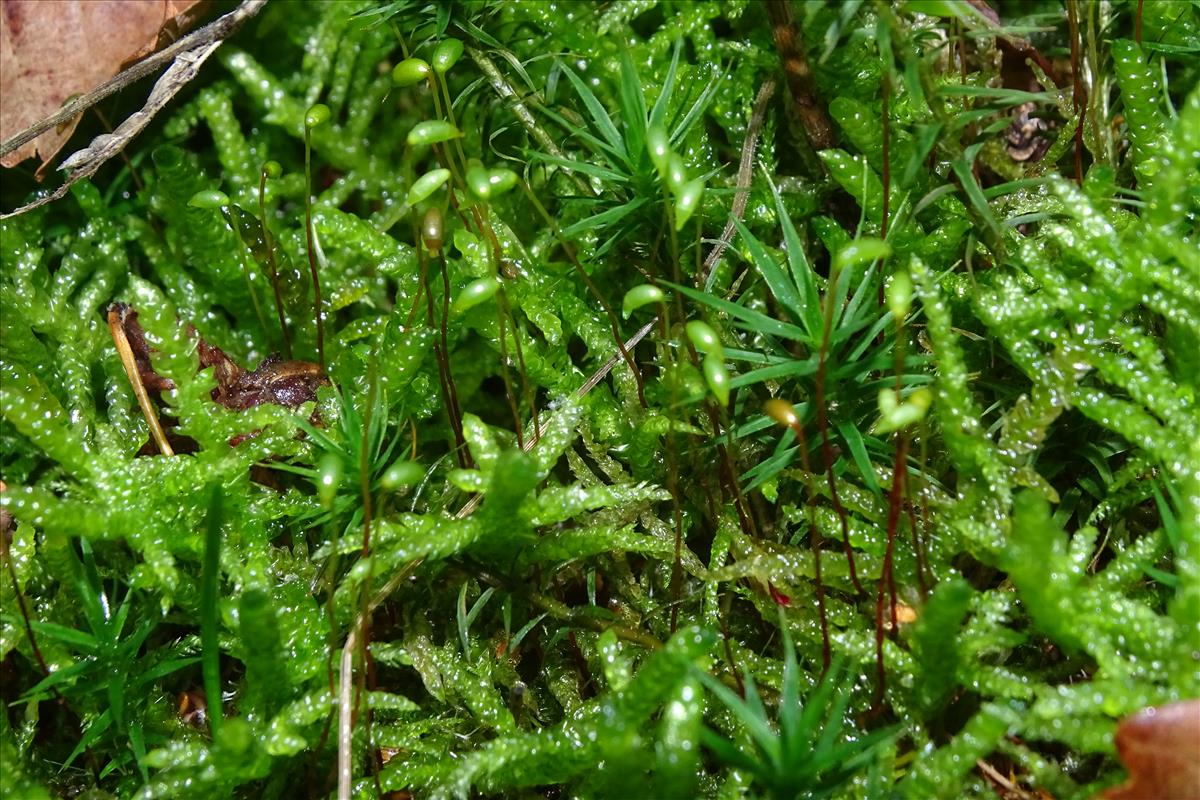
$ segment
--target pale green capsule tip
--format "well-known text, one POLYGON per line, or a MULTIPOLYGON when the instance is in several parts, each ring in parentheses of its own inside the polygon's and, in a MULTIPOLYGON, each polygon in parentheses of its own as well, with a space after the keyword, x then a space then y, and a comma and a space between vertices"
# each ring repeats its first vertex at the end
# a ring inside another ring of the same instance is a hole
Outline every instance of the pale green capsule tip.
POLYGON ((661 126, 656 125, 648 130, 646 136, 646 145, 651 161, 665 180, 668 166, 672 152, 667 134, 661 126))
POLYGON ((664 302, 665 296, 659 287, 647 283, 633 287, 627 291, 623 300, 622 309, 624 317, 628 318, 633 311, 647 304, 664 302))
POLYGON ((488 169, 481 166, 473 166, 466 172, 466 180, 469 188, 474 195, 483 200, 487 200, 492 197, 506 192, 516 185, 517 179, 516 173, 508 169, 488 169))
POLYGON ((408 205, 414 205, 426 199, 441 187, 451 176, 450 170, 443 168, 436 168, 424 174, 414 182, 407 196, 408 205))
POLYGON ((407 142, 409 146, 436 144, 458 138, 463 135, 459 129, 450 123, 443 120, 428 120, 417 124, 411 129, 407 137, 407 142))
POLYGON ((327 105, 319 103, 310 107, 305 115, 304 121, 307 128, 311 128, 320 125, 329 120, 331 113, 327 105))
POLYGON ((719 353, 721 348, 720 340, 713 328, 703 321, 694 320, 686 324, 686 333, 697 350, 703 353, 719 353))
POLYGON ((199 191, 191 197, 188 203, 189 206, 206 209, 213 209, 223 207, 229 205, 229 198, 224 192, 214 189, 199 191))
POLYGON ((412 86, 427 78, 431 72, 429 64, 420 58, 408 58, 396 65, 392 72, 392 80, 394 85, 402 87, 412 86))
POLYGON ((453 310, 457 313, 461 313, 485 301, 495 295, 500 285, 498 280, 494 277, 488 277, 474 281, 466 286, 453 304, 453 310))
POLYGON ((916 423, 923 419, 932 402, 933 394, 928 388, 920 388, 913 392, 905 402, 898 403, 894 389, 887 388, 879 390, 878 405, 880 413, 880 418, 871 431, 880 434, 892 432, 916 423))
POLYGON ((271 160, 263 163, 262 170, 264 176, 270 179, 275 179, 281 176, 282 172, 282 168, 278 161, 271 160))
POLYGON ((460 40, 453 38, 448 38, 439 43, 432 56, 432 68, 440 75, 444 74, 456 64, 464 50, 463 44, 460 40))
POLYGON ((684 185, 677 194, 675 208, 675 225, 676 231, 680 231, 693 215, 699 206, 705 189, 705 183, 703 179, 696 179, 684 185))
POLYGON ((704 359, 703 368, 707 384, 722 407, 727 407, 730 399, 730 391, 729 378, 723 358, 719 352, 710 352, 704 359))

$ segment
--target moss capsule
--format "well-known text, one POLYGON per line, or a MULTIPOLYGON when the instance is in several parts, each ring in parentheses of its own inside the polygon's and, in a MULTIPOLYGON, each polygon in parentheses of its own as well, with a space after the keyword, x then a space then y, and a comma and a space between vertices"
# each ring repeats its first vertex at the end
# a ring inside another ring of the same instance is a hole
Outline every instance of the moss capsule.
POLYGON ((705 187, 704 179, 696 179, 684 185, 677 193, 675 207, 675 231, 680 231, 693 215, 699 206, 705 187))
POLYGON ((263 164, 262 169, 262 173, 265 178, 272 179, 278 179, 282 174, 282 168, 278 161, 270 160, 263 164))
POLYGON ((450 123, 442 120, 428 120, 417 124, 412 128, 407 136, 407 144, 411 146, 428 145, 439 143, 462 137, 462 132, 456 127, 450 123))
POLYGON ((318 103, 310 107, 305 115, 304 122, 306 128, 312 128, 321 125, 330 119, 331 113, 327 105, 318 103))
POLYGON ((710 353, 704 358, 703 367, 704 374, 707 384, 722 407, 728 407, 730 395, 729 377, 725 366, 723 357, 718 350, 710 353))
POLYGON ((441 210, 435 207, 429 209, 424 215, 421 226, 421 235, 424 246, 430 253, 439 253, 443 244, 443 216, 441 210))
POLYGON ((648 130, 646 136, 646 145, 649 157, 663 179, 666 179, 672 150, 669 143, 668 135, 662 127, 656 125, 648 130))
POLYGON ((213 209, 228 206, 230 202, 228 196, 220 190, 211 189, 201 191, 194 194, 188 202, 189 206, 206 209, 213 209))
POLYGON ((659 287, 649 284, 642 284, 632 288, 626 292, 623 300, 622 311, 624 317, 628 318, 633 311, 642 306, 653 303, 661 303, 666 297, 659 287))
POLYGON ((408 192, 407 201, 409 205, 414 205, 426 199, 445 183, 451 176, 450 170, 443 168, 437 168, 426 173, 415 181, 408 192))
POLYGON ((403 486, 414 485, 420 482, 424 475, 425 469, 420 463, 409 460, 399 460, 390 465, 381 477, 380 482, 383 488, 393 490, 403 486))
POLYGON ((442 76, 452 68, 462 55, 464 49, 463 44, 460 40, 453 38, 448 38, 439 43, 434 52, 431 59, 433 70, 442 76))
POLYGON ((495 295, 500 285, 498 280, 494 277, 488 277, 474 281, 466 286, 454 302, 453 309, 455 313, 461 313, 485 301, 495 295))
POLYGON ((694 320, 686 324, 686 333, 697 350, 702 353, 708 354, 721 352, 721 344, 719 338, 713 328, 703 321, 694 320))
POLYGON ((418 58, 408 58, 396 65, 392 72, 392 81, 394 85, 401 87, 409 87, 427 79, 432 72, 428 63, 418 58))

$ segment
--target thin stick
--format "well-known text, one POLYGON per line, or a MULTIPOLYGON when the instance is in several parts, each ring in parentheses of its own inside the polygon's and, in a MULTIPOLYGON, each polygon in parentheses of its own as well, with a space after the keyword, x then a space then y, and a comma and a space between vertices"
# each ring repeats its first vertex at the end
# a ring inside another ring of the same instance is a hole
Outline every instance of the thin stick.
POLYGON ((173 456, 174 452, 169 443, 142 380, 122 323, 120 310, 114 307, 108 311, 108 323, 113 340, 142 412, 148 423, 152 435, 162 455, 173 456))
POLYGON ((736 183, 736 190, 729 218, 719 240, 707 256, 697 277, 696 284, 703 283, 705 291, 709 291, 715 279, 715 264, 731 242, 736 226, 736 222, 742 219, 748 202, 754 163, 754 157, 763 126, 767 104, 773 95, 776 87, 775 78, 768 78, 760 88, 755 100, 751 117, 742 149, 736 183))
POLYGON ((112 94, 139 80, 182 53, 226 38, 264 6, 267 0, 246 0, 233 11, 128 68, 91 91, 64 104, 58 111, 0 143, 0 157, 4 156, 46 132, 82 113, 112 94))

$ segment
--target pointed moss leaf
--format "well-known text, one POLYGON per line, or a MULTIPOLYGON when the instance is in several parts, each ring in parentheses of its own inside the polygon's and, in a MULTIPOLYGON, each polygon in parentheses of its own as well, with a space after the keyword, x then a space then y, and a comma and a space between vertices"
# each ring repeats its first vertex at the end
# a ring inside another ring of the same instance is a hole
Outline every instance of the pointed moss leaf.
POLYGON ((665 296, 661 289, 651 284, 641 284, 630 289, 625 294, 622 305, 622 314, 627 319, 633 311, 645 305, 653 303, 661 303, 665 300, 665 296))
MULTIPOLYGON (((804 299, 796 285, 756 237, 739 221, 735 219, 735 224, 756 268, 773 294, 796 321, 807 327, 813 320, 808 304, 816 298, 804 299)), ((809 331, 810 335, 815 335, 819 328, 809 331)), ((817 319, 819 319, 819 299, 817 305, 817 319)))
POLYGON ((722 407, 728 407, 730 396, 730 379, 722 355, 718 352, 710 352, 705 358, 703 364, 703 370, 706 381, 715 398, 722 407))
POLYGON ((687 183, 680 188, 676 194, 675 211, 675 230, 680 232, 699 207, 704 193, 705 182, 701 177, 687 183))
POLYGON ((495 295, 500 287, 499 280, 493 276, 476 280, 467 285, 454 300, 453 307, 454 313, 460 314, 488 300, 495 295))
POLYGON ((451 175, 450 170, 443 168, 436 168, 424 174, 413 183, 407 195, 407 201, 409 205, 416 205, 429 197, 447 181, 451 175))
POLYGON ((428 120, 419 123, 410 130, 406 138, 407 144, 411 146, 431 145, 452 140, 463 136, 462 132, 452 124, 443 120, 428 120))
POLYGON ((393 68, 392 75, 393 84, 400 87, 406 87, 414 85, 428 78, 432 71, 429 64, 422 59, 410 57, 402 61, 393 68))
POLYGON ((463 436, 481 473, 488 475, 494 467, 500 457, 502 450, 490 428, 476 415, 468 413, 463 415, 462 422, 463 436))
POLYGON ((463 42, 455 38, 448 38, 441 41, 435 49, 430 60, 430 64, 435 72, 442 75, 449 71, 458 61, 464 50, 463 42))

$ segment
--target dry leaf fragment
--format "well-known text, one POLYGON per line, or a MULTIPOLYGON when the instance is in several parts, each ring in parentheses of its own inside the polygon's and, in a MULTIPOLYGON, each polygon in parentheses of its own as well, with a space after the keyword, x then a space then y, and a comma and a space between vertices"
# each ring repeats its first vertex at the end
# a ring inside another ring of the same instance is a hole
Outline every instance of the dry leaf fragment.
POLYGON ((1114 738, 1120 758, 1130 773, 1129 781, 1119 786, 1108 790, 1099 796, 1100 800, 1200 800, 1200 700, 1189 700, 1145 709, 1121 722, 1114 738))
MULTIPOLYGON (((174 31, 183 26, 187 13, 198 0, 0 0, 0 123, 0 141, 7 138, 55 112, 71 96, 86 93, 120 71, 121 66, 155 49, 162 29, 174 31)), ((0 159, 2 166, 11 167, 36 154, 47 164, 69 139, 79 118, 55 130, 51 130, 0 159)))

